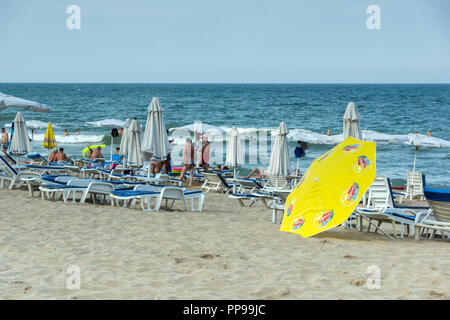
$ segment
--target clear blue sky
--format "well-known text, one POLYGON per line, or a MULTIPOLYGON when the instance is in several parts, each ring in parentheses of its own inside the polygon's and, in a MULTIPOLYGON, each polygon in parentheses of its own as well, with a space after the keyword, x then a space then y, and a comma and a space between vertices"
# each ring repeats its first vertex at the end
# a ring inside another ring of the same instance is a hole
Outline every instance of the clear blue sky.
POLYGON ((410 82, 450 82, 450 1, 444 0, 269 0, 157 0, 102 1, 98 0, 43 0, 39 1, 0 0, 0 82, 194 82, 198 83, 219 82, 285 83, 410 82), (81 30, 68 30, 66 8, 73 3, 81 8, 81 30), (373 3, 381 8, 381 30, 368 30, 366 8, 373 3))

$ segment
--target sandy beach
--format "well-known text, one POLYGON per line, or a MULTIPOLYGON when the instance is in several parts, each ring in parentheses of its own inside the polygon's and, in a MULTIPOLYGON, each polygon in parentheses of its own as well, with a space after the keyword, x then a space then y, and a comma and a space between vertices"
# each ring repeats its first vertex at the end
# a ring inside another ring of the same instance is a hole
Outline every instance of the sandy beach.
POLYGON ((0 194, 0 246, 1 250, 0 299, 450 299, 450 274, 448 267, 450 252, 448 242, 436 240, 389 239, 383 235, 346 229, 340 227, 305 240, 297 235, 278 231, 281 225, 271 223, 271 212, 259 203, 250 208, 241 208, 236 200, 228 199, 224 194, 208 193, 202 213, 188 213, 177 210, 148 213, 139 210, 89 204, 65 204, 61 201, 53 202, 29 197, 27 191, 1 189, 0 194), (366 271, 372 265, 379 267, 382 287, 370 290, 366 285, 371 274, 366 271), (67 289, 68 272, 75 267, 80 269, 80 289, 67 289))

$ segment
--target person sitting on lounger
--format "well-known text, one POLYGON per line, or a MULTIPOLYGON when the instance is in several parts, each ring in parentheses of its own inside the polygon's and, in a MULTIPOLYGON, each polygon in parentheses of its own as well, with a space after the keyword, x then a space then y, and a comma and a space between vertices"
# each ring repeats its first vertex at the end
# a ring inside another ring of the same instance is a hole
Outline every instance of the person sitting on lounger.
POLYGON ((101 152, 101 147, 99 146, 94 150, 93 151, 91 156, 91 160, 95 160, 99 158, 104 158, 101 152))
POLYGON ((221 166, 220 164, 216 166, 215 170, 221 171, 222 170, 230 170, 230 168, 226 165, 221 166))
POLYGON ((71 160, 64 152, 64 148, 60 148, 58 153, 56 155, 56 161, 71 161, 71 160))
POLYGON ((266 179, 266 178, 264 174, 264 170, 263 168, 257 169, 259 168, 254 168, 249 175, 244 178, 250 179, 253 175, 257 174, 256 175, 256 179, 266 179))
POLYGON ((57 160, 57 156, 58 150, 56 147, 50 154, 48 158, 48 162, 50 163, 58 161, 57 160))

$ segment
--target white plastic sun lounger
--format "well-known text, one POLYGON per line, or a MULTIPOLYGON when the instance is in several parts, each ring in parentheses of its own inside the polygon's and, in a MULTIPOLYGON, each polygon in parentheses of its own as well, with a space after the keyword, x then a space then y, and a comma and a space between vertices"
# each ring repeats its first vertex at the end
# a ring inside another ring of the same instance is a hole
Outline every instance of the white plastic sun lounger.
POLYGON ((375 232, 380 231, 386 235, 388 234, 380 228, 380 224, 387 222, 392 223, 394 235, 402 238, 406 235, 414 234, 414 223, 420 219, 419 213, 427 210, 429 208, 421 207, 413 207, 399 206, 395 205, 393 194, 389 179, 384 176, 377 176, 368 191, 368 197, 367 208, 356 208, 356 212, 359 230, 362 231, 362 218, 369 222, 368 230, 369 232, 371 226, 375 226, 375 232), (400 235, 397 235, 396 230, 396 224, 400 224, 400 235), (377 225, 372 224, 372 220, 378 221, 377 225))
MULTIPOLYGON (((205 180, 202 186, 202 189, 204 189, 208 192, 211 190, 220 192, 224 192, 228 193, 232 191, 233 189, 233 184, 227 182, 223 176, 219 173, 209 173, 205 172, 203 174, 205 178, 205 180)), ((240 186, 241 185, 236 185, 236 187, 239 191, 240 186)))
MULTIPOLYGON (((148 184, 150 185, 140 184, 135 186, 133 190, 115 190, 110 193, 111 205, 114 206, 121 206, 121 202, 125 208, 129 205, 127 204, 134 205, 139 198, 137 198, 141 195, 150 194, 158 194, 165 187, 168 185, 148 184)), ((185 189, 181 187, 176 187, 183 190, 185 189)))
POLYGON ((201 212, 204 203, 205 193, 201 191, 184 191, 180 188, 175 186, 171 186, 167 187, 164 187, 159 193, 139 195, 138 197, 141 201, 141 206, 143 210, 147 212, 152 211, 159 211, 163 200, 166 200, 166 208, 171 208, 176 200, 181 201, 184 205, 186 211, 201 212), (151 202, 152 198, 155 202, 155 204, 152 208, 151 202), (171 200, 170 206, 167 206, 167 201, 171 200), (194 203, 197 202, 197 205, 194 203))
POLYGON ((437 189, 425 187, 424 190, 424 194, 431 208, 428 212, 422 213, 423 218, 418 221, 414 224, 415 230, 415 239, 419 240, 422 235, 427 235, 430 230, 429 237, 431 239, 437 231, 441 233, 442 238, 450 238, 450 189, 437 189))
POLYGON ((114 190, 114 185, 103 181, 88 179, 73 179, 68 181, 66 185, 54 185, 40 186, 39 189, 41 190, 43 199, 44 199, 44 194, 48 194, 61 192, 63 196, 64 202, 67 202, 72 194, 72 202, 75 203, 77 193, 81 193, 80 203, 84 203, 90 194, 95 205, 96 199, 98 195, 103 196, 102 202, 104 202, 107 196, 109 197, 110 192, 114 190))
POLYGON ((9 181, 9 189, 12 190, 16 183, 18 183, 17 188, 21 187, 25 182, 23 179, 36 177, 39 178, 42 176, 37 172, 25 171, 18 171, 13 167, 10 164, 4 157, 0 155, 0 188, 3 188, 5 185, 5 181, 9 181))

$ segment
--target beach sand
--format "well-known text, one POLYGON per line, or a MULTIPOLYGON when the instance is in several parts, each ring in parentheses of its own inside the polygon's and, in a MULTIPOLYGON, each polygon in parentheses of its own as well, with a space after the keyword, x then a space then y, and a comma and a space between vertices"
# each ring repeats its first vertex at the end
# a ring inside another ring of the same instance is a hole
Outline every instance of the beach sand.
POLYGON ((61 201, 53 202, 29 197, 27 191, 1 189, 0 194, 0 299, 450 299, 450 247, 448 241, 400 239, 390 240, 384 235, 357 231, 339 227, 308 239, 292 234, 279 231, 280 225, 271 223, 271 211, 257 203, 251 208, 241 208, 236 200, 228 199, 224 194, 208 193, 202 213, 187 213, 179 210, 145 213, 141 210, 89 204, 65 204, 61 201), (380 288, 369 289, 367 285, 370 274, 367 267, 374 265, 379 268, 381 279, 380 288), (70 272, 80 269, 80 289, 68 289, 67 282, 75 276, 70 272))

